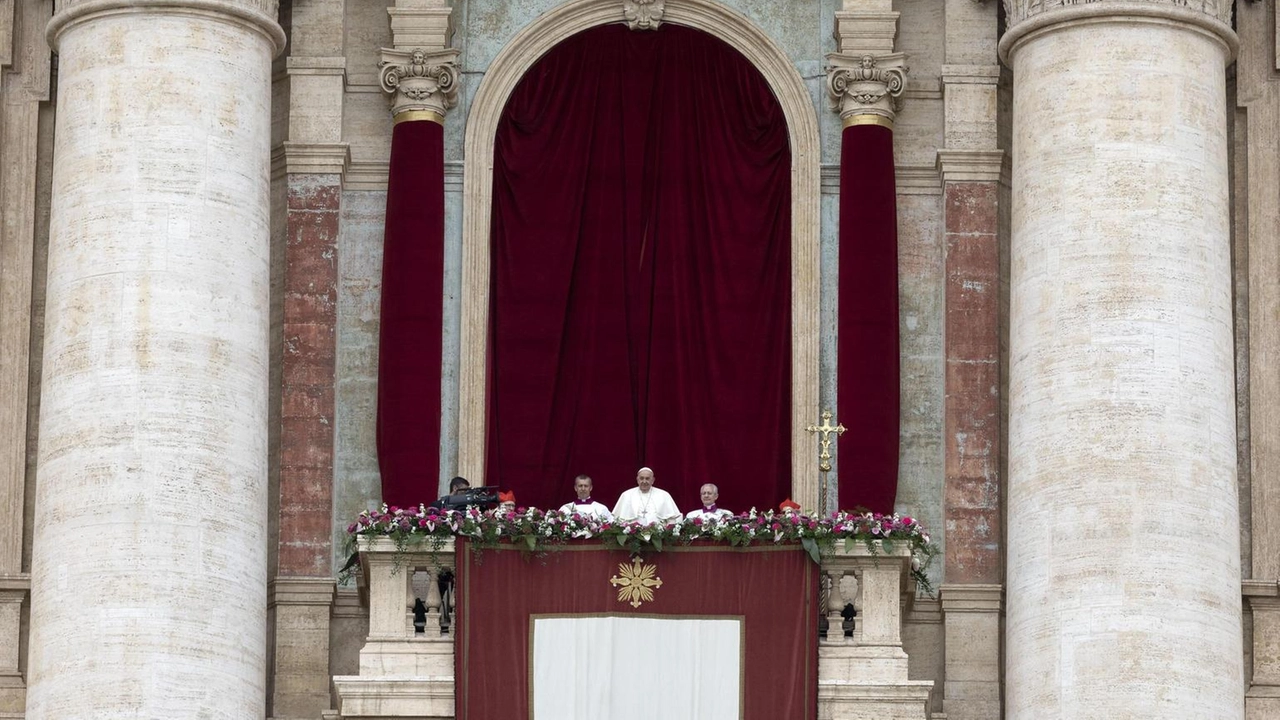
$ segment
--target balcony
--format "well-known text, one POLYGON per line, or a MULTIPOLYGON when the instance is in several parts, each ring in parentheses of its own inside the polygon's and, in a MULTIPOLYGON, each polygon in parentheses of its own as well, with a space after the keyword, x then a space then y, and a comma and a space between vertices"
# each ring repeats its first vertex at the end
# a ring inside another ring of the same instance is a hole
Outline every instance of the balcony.
MULTIPOLYGON (((369 635, 360 653, 359 675, 332 678, 338 702, 336 716, 350 720, 382 718, 455 718, 455 640, 460 619, 451 615, 451 591, 441 596, 439 578, 458 569, 457 543, 452 539, 421 541, 399 547, 391 538, 362 536, 357 543, 362 568, 358 578, 361 600, 369 610, 369 635), (421 595, 417 628, 414 608, 421 595)), ((822 552, 822 563, 811 578, 821 584, 826 622, 825 637, 816 638, 817 662, 816 680, 817 719, 830 720, 875 717, 879 720, 916 720, 927 717, 932 682, 908 680, 908 658, 902 644, 903 617, 915 597, 916 585, 911 573, 911 549, 904 543, 894 543, 887 549, 878 540, 869 547, 863 543, 838 543, 822 552), (856 613, 848 636, 842 610, 851 602, 856 613)), ((573 548, 582 552, 621 555, 617 548, 598 545, 573 548)), ((741 548, 714 546, 698 550, 725 555, 744 552, 741 548)), ((545 566, 536 561, 523 563, 527 573, 545 572, 545 566)), ((484 593, 484 587, 473 587, 471 592, 484 593)), ((661 563, 663 553, 650 555, 661 563)))

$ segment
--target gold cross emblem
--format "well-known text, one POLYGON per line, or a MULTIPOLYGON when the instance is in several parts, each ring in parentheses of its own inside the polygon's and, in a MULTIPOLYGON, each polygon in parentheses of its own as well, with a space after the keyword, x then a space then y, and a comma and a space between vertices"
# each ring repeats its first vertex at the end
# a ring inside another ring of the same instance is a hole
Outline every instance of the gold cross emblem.
POLYGON ((646 565, 640 558, 634 558, 631 564, 623 563, 618 566, 618 575, 611 577, 609 583, 618 588, 618 602, 628 601, 633 608, 638 608, 642 602, 654 601, 654 589, 662 587, 663 581, 656 576, 656 565, 646 565))
POLYGON ((832 413, 829 409, 822 412, 823 423, 819 426, 809 425, 805 430, 812 433, 820 433, 820 443, 821 451, 819 457, 819 469, 823 472, 828 472, 832 469, 830 447, 832 440, 829 436, 834 432, 838 438, 847 430, 842 424, 831 425, 832 413))

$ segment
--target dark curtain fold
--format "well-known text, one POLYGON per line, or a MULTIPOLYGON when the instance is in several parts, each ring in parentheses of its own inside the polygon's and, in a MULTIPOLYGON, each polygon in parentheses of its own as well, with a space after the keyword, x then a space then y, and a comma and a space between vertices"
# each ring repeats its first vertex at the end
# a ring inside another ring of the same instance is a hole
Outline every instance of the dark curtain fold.
POLYGON ((428 119, 396 123, 393 132, 387 195, 380 320, 377 425, 377 446, 384 503, 406 506, 432 501, 437 495, 439 479, 444 231, 443 126, 428 119))
POLYGON ((864 508, 878 513, 893 512, 898 476, 900 390, 896 197, 892 130, 878 125, 853 125, 843 130, 841 165, 839 232, 837 418, 849 429, 838 439, 839 483, 839 506, 845 509, 864 508))
MULTIPOLYGON (((588 542, 558 554, 548 563, 532 562, 514 546, 472 553, 466 541, 460 541, 456 582, 458 608, 455 638, 456 711, 458 720, 482 720, 531 717, 530 628, 536 617, 557 615, 671 617, 737 616, 744 624, 742 717, 746 720, 810 720, 816 717, 819 604, 819 569, 798 546, 734 548, 672 548, 645 557, 645 562, 656 566, 656 576, 664 582, 651 600, 636 608, 619 599, 617 588, 608 582, 629 559, 625 552, 589 548, 588 542)), ((644 668, 635 668, 636 681, 644 682, 644 668)))
POLYGON ((719 482, 725 507, 774 506, 790 492, 790 155, 785 118, 764 79, 737 51, 705 33, 668 24, 655 32, 633 32, 616 24, 586 31, 557 45, 528 72, 509 100, 496 136, 493 197, 491 343, 486 482, 515 490, 522 505, 556 506, 572 497, 571 477, 584 472, 596 479, 596 496, 607 503, 633 484, 636 467, 649 464, 683 509, 693 507, 702 482, 719 482))

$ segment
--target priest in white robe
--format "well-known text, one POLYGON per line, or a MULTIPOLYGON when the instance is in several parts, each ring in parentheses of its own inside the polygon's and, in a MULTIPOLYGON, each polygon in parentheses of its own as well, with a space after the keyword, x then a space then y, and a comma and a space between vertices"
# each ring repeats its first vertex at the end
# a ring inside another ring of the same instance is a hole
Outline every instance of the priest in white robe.
POLYGON ((613 516, 605 505, 592 499, 593 482, 589 476, 583 474, 577 476, 574 481, 574 487, 576 499, 561 506, 558 510, 563 514, 577 514, 585 518, 589 517, 601 520, 612 520, 613 516))
POLYGON ((690 520, 697 518, 710 519, 721 521, 733 515, 729 510, 717 506, 718 495, 718 488, 715 484, 707 483, 700 488, 700 497, 703 507, 690 511, 685 517, 690 520))
POLYGON ((636 521, 646 524, 671 523, 679 520, 683 517, 669 493, 654 486, 654 474, 651 468, 643 467, 637 473, 637 487, 624 491, 616 503, 612 514, 621 521, 636 521))

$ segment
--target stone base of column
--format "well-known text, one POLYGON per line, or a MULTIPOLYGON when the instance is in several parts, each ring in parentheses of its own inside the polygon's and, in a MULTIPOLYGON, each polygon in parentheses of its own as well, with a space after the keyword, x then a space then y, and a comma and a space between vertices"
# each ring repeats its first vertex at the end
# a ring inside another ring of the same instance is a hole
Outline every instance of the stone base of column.
POLYGON ((455 715, 455 682, 451 671, 447 676, 376 678, 357 676, 334 676, 333 683, 340 703, 337 717, 346 720, 373 720, 381 718, 411 718, 415 720, 452 720, 455 715))
POLYGON ((0 575, 0 720, 24 717, 26 698, 26 685, 20 671, 20 651, 23 629, 22 609, 29 592, 29 576, 25 575, 0 575))
POLYGON ((448 676, 451 682, 455 665, 453 641, 451 637, 426 637, 421 636, 410 639, 370 640, 360 652, 360 676, 366 678, 406 677, 441 677, 448 676))
POLYGON ((272 672, 272 717, 277 719, 292 718, 316 718, 331 707, 329 664, 330 614, 334 595, 333 578, 305 577, 277 577, 268 587, 269 609, 274 618, 274 660, 272 672))
POLYGON ((949 720, 985 720, 1002 717, 1000 644, 1003 602, 1003 586, 998 584, 943 584, 940 590, 945 636, 945 687, 943 704, 949 720))
POLYGON ((819 645, 819 683, 828 680, 837 683, 894 683, 907 679, 908 665, 908 655, 899 647, 884 647, 824 642, 819 645))
POLYGON ((908 657, 901 647, 857 645, 849 641, 822 642, 819 646, 818 688, 819 720, 848 720, 873 717, 883 720, 922 720, 929 717, 928 708, 933 681, 908 681, 908 657))
POLYGON ((860 720, 864 718, 875 718, 879 720, 925 720, 929 719, 928 705, 933 683, 929 681, 907 681, 889 684, 858 684, 820 680, 818 687, 818 720, 860 720))
POLYGON ((1280 717, 1280 585, 1276 581, 1246 580, 1242 584, 1245 598, 1253 619, 1253 636, 1252 651, 1253 665, 1249 688, 1245 698, 1245 720, 1268 720, 1280 717))

